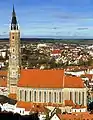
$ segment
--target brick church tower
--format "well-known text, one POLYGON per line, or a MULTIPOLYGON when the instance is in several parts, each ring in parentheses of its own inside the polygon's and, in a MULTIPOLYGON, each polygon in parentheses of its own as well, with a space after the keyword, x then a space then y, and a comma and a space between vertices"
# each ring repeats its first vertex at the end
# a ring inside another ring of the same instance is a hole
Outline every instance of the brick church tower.
POLYGON ((8 94, 12 93, 15 94, 16 94, 17 90, 17 83, 20 76, 20 65, 21 67, 20 53, 21 49, 20 51, 20 32, 17 21, 16 16, 15 10, 14 9, 14 5, 13 7, 12 18, 10 32, 10 37, 9 35, 10 39, 10 44, 9 59, 9 64, 8 68, 7 81, 8 94))

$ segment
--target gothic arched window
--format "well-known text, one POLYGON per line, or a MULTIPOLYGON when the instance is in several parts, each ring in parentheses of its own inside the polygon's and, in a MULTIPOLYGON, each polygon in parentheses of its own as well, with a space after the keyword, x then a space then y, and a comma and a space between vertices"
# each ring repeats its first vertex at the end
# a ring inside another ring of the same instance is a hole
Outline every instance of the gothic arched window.
POLYGON ((77 102, 77 98, 76 100, 77 96, 77 93, 75 91, 75 103, 77 102))
POLYGON ((61 92, 59 92, 59 103, 61 103, 61 92))
POLYGON ((25 102, 27 98, 27 94, 25 90, 25 102))
POLYGON ((81 104, 81 93, 79 91, 79 104, 81 104))
POLYGON ((82 92, 82 105, 84 105, 84 92, 82 92))
POLYGON ((46 92, 44 92, 44 102, 46 102, 46 92))
POLYGON ((39 93, 39 102, 41 102, 41 90, 39 93))
POLYGON ((30 103, 31 101, 31 90, 30 92, 30 103))
POLYGON ((36 91, 34 91, 34 100, 36 103, 36 91))
POLYGON ((72 100, 72 92, 70 92, 70 100, 72 100))
POLYGON ((51 92, 49 92, 49 102, 51 102, 51 92))
POLYGON ((57 98, 56 93, 56 92, 54 92, 54 102, 56 102, 56 96, 57 98))

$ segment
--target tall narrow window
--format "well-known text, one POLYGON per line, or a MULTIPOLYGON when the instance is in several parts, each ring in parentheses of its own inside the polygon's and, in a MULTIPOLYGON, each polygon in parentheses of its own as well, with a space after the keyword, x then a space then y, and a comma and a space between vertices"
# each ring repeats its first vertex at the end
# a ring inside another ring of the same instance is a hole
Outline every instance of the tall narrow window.
POLYGON ((26 97, 27 93, 26 95, 26 90, 25 93, 25 102, 27 98, 26 97))
POLYGON ((59 92, 59 103, 61 103, 61 92, 59 92))
POLYGON ((79 91, 79 104, 81 104, 81 93, 79 91))
POLYGON ((39 93, 39 102, 41 102, 41 90, 39 93))
POLYGON ((46 102, 46 92, 44 92, 44 102, 46 102))
POLYGON ((20 90, 20 100, 22 100, 22 90, 20 90))
POLYGON ((75 93, 75 104, 76 102, 76 91, 75 93))
POLYGON ((30 103, 31 101, 31 90, 30 92, 30 103))
POLYGON ((70 92, 70 100, 72 100, 72 92, 70 92))
POLYGON ((49 92, 49 102, 51 102, 51 92, 49 92))
POLYGON ((56 92, 54 92, 54 101, 56 104, 56 99, 57 95, 56 97, 56 92))
POLYGON ((34 91, 34 100, 36 103, 36 91, 34 91))
POLYGON ((82 105, 84 105, 84 92, 82 92, 82 105))

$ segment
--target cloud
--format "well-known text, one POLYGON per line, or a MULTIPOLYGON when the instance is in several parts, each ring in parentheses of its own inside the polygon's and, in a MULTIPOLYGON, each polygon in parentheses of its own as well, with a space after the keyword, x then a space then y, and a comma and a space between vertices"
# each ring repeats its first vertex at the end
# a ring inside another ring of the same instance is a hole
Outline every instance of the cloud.
POLYGON ((52 17, 57 18, 63 20, 61 19, 70 20, 76 20, 74 19, 80 20, 78 19, 82 20, 86 20, 85 19, 89 20, 93 20, 93 12, 70 12, 72 11, 68 12, 70 11, 64 12, 63 13, 61 9, 61 12, 54 12, 52 16, 52 17))

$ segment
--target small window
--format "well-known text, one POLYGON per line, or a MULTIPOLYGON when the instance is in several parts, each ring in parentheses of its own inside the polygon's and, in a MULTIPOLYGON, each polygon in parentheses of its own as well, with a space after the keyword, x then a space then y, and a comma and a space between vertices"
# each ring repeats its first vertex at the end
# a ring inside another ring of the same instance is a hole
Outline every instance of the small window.
POLYGON ((12 36, 12 39, 14 39, 14 36, 12 36))
POLYGON ((15 75, 15 71, 13 71, 12 74, 15 75))
POLYGON ((14 53, 14 48, 13 51, 14 53))
POLYGON ((16 59, 16 56, 14 55, 12 55, 11 58, 16 59))

